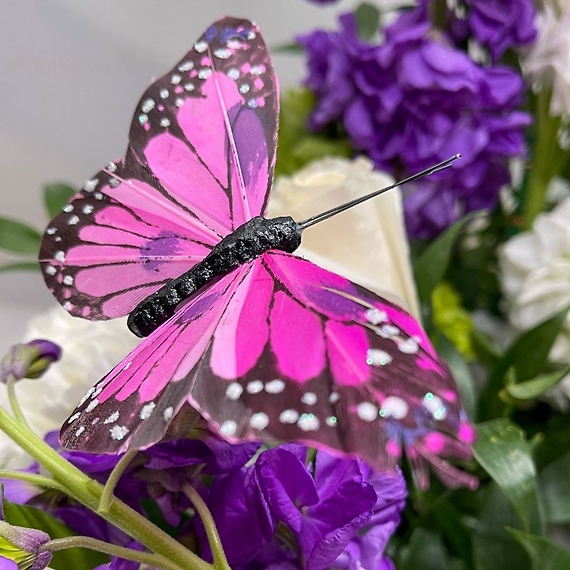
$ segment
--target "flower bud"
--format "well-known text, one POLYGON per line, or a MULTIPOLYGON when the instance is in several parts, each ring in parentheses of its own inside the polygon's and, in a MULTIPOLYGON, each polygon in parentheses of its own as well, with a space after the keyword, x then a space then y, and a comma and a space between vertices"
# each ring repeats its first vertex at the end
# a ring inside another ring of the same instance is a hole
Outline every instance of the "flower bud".
POLYGON ((0 485, 0 570, 11 570, 16 568, 19 570, 42 570, 48 566, 53 556, 51 552, 47 550, 42 550, 42 546, 51 540, 48 534, 40 530, 16 526, 12 525, 5 521, 2 507, 4 500, 3 489, 0 485), (18 564, 15 567, 13 563, 18 564))
POLYGON ((45 373, 51 364, 59 359, 61 355, 61 348, 48 340, 38 339, 25 344, 20 343, 11 347, 8 352, 1 361, 0 374, 0 381, 6 383, 11 375, 17 380, 24 378, 36 379, 45 373))

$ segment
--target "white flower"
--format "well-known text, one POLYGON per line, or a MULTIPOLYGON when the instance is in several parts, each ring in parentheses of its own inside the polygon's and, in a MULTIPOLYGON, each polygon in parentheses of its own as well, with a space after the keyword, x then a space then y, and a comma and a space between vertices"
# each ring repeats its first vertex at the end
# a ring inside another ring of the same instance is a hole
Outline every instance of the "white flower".
POLYGON ((543 10, 536 15, 535 23, 538 33, 536 41, 526 56, 522 60, 523 73, 539 88, 552 87, 552 96, 550 106, 550 113, 555 116, 563 115, 570 116, 570 2, 566 0, 545 0, 543 10))
MULTIPOLYGON (((93 322, 70 316, 62 307, 57 307, 33 319, 26 332, 24 342, 38 338, 44 338, 54 342, 62 348, 62 357, 60 361, 52 365, 44 376, 37 380, 21 380, 16 386, 17 398, 30 425, 34 432, 43 437, 48 432, 59 429, 64 420, 69 416, 87 390, 100 379, 130 351, 140 342, 127 328, 125 319, 101 322, 93 322)), ((30 457, 4 434, 0 431, 0 468, 16 468, 27 467, 31 461, 30 457)), ((2 402, 7 402, 3 385, 2 402)))
MULTIPOLYGON (((338 273, 357 283, 402 306, 419 318, 418 302, 409 257, 409 248, 403 220, 401 197, 398 188, 307 229, 303 234, 303 244, 296 253, 333 272, 338 273)), ((299 221, 389 185, 395 181, 386 174, 373 170, 373 165, 368 159, 360 158, 353 161, 342 158, 326 158, 311 163, 291 177, 283 177, 277 180, 270 203, 269 216, 289 215, 299 221)))
MULTIPOLYGON (((528 330, 558 313, 570 304, 570 198, 565 198, 552 212, 540 214, 536 219, 532 230, 513 236, 499 251, 500 273, 501 286, 507 301, 510 322, 520 331, 528 330)), ((549 356, 555 361, 570 363, 570 314, 549 356)), ((562 390, 570 399, 570 378, 566 378, 556 389, 562 390)))

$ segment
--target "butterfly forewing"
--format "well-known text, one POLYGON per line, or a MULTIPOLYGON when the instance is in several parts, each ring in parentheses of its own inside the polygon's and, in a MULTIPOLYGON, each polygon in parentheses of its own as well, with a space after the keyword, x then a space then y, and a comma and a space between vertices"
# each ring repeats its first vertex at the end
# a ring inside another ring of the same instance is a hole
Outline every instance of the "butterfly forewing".
POLYGON ((267 49, 257 27, 245 19, 226 18, 213 24, 171 71, 152 84, 140 100, 130 129, 130 143, 135 155, 166 187, 170 197, 184 202, 217 230, 220 225, 233 230, 255 216, 263 213, 272 181, 276 147, 279 98, 277 84, 267 49))
POLYGON ((192 49, 173 69, 150 86, 138 103, 129 134, 130 143, 124 160, 112 162, 88 181, 83 189, 48 226, 42 242, 40 260, 47 285, 59 301, 71 314, 95 320, 112 318, 130 313, 137 304, 171 279, 182 274, 203 258, 220 239, 253 216, 263 213, 272 179, 277 135, 278 91, 267 49, 256 27, 246 20, 226 18, 213 24, 192 49))

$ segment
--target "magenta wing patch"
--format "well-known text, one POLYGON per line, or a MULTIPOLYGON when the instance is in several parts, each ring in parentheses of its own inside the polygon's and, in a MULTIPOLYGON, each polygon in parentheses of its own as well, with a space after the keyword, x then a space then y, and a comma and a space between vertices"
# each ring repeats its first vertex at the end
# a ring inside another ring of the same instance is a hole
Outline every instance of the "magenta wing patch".
POLYGON ((143 300, 170 280, 184 273, 204 257, 220 239, 251 218, 265 211, 275 160, 279 98, 276 80, 266 47, 256 26, 246 20, 226 18, 213 24, 174 68, 151 85, 138 103, 129 134, 129 146, 124 160, 112 162, 87 182, 84 188, 49 225, 42 241, 40 261, 46 283, 61 304, 73 315, 95 320, 108 319, 128 314, 143 300))

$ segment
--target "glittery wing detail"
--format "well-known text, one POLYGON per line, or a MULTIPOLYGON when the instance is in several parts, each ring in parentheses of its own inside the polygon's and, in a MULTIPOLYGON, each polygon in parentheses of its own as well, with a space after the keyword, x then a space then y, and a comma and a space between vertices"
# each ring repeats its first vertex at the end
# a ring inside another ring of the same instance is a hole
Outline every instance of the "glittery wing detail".
POLYGON ((144 449, 163 439, 173 418, 177 415, 188 397, 219 322, 231 299, 235 290, 247 275, 250 267, 246 265, 201 291, 179 310, 177 314, 146 338, 133 351, 86 394, 73 413, 61 428, 60 441, 66 448, 98 453, 120 453, 130 449, 144 449))
POLYGON ((425 333, 414 319, 400 308, 349 281, 290 254, 271 252, 264 255, 233 295, 215 333, 204 364, 196 377, 189 400, 211 423, 214 429, 231 442, 262 437, 284 441, 296 440, 341 453, 359 455, 380 470, 391 471, 405 450, 421 489, 429 485, 428 464, 448 486, 477 486, 475 478, 447 463, 443 458, 469 459, 473 432, 460 401, 456 385, 444 362, 439 359, 425 333))
POLYGON ((216 231, 232 231, 253 217, 263 213, 272 181, 276 147, 279 97, 277 83, 267 49, 257 27, 245 19, 224 18, 214 23, 194 45, 193 49, 168 73, 151 85, 140 100, 130 131, 130 144, 136 158, 156 177, 171 196, 187 202, 190 209, 216 231))
POLYGON ((206 226, 188 210, 158 194, 156 181, 149 177, 129 153, 124 161, 112 162, 87 183, 47 228, 42 241, 39 259, 46 284, 61 304, 73 315, 94 320, 110 319, 127 314, 141 301, 171 279, 185 272, 204 257, 221 238, 218 234, 206 226))

